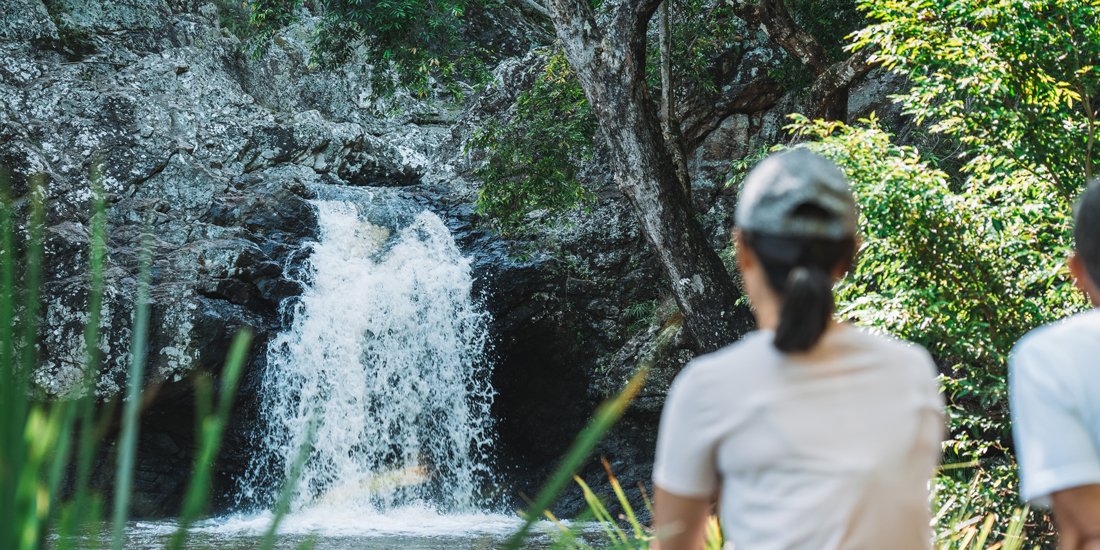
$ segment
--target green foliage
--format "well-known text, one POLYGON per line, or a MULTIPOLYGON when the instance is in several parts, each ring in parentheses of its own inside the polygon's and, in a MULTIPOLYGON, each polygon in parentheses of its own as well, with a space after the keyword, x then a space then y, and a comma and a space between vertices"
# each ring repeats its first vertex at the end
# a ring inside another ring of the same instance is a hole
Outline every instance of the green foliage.
MULTIPOLYGON (((716 93, 718 89, 720 75, 714 70, 721 56, 740 53, 742 43, 746 38, 747 30, 744 22, 737 18, 733 4, 706 0, 670 0, 669 26, 671 45, 671 70, 677 86, 696 86, 708 93, 716 93)), ((660 45, 652 40, 647 55, 647 81, 653 91, 661 88, 660 65, 660 45)))
POLYGON ((858 8, 856 0, 786 0, 786 6, 798 26, 814 38, 825 50, 831 62, 838 62, 846 59, 849 54, 845 50, 847 36, 859 29, 867 22, 858 8))
POLYGON ((679 320, 680 311, 675 301, 669 296, 663 296, 659 299, 656 299, 634 303, 624 308, 621 319, 628 324, 625 333, 629 336, 656 324, 660 324, 662 329, 679 320))
MULTIPOLYGON (((800 28, 815 39, 823 48, 830 62, 838 62, 843 60, 849 55, 845 50, 847 36, 861 27, 865 22, 864 15, 858 10, 855 0, 787 0, 786 5, 791 17, 800 28)), ((769 70, 769 74, 784 90, 804 90, 814 83, 814 74, 797 59, 790 56, 784 56, 776 67, 769 70)))
MULTIPOLYGON (((556 52, 549 56, 546 66, 531 89, 519 95, 514 113, 510 117, 487 121, 471 141, 470 149, 484 152, 487 158, 476 174, 484 183, 478 200, 479 210, 491 218, 506 232, 515 232, 529 226, 528 217, 533 212, 549 213, 548 222, 556 215, 588 203, 595 198, 577 179, 579 169, 592 157, 597 124, 581 88, 563 54, 556 52)), ((712 72, 720 56, 735 52, 745 37, 745 24, 734 16, 734 6, 702 0, 670 0, 670 27, 674 80, 686 86, 696 86, 709 93, 717 92, 719 74, 712 72)), ((647 80, 655 90, 660 88, 659 45, 653 42, 648 55, 647 80)))
MULTIPOLYGON (((602 499, 580 477, 574 476, 574 481, 581 489, 591 517, 605 537, 598 546, 589 545, 586 537, 579 533, 577 527, 560 522, 553 515, 545 514, 558 530, 553 533, 554 541, 550 548, 557 550, 589 550, 593 548, 627 550, 644 550, 649 548, 658 536, 650 529, 642 525, 627 496, 625 491, 612 471, 607 460, 603 459, 603 464, 615 496, 615 500, 623 512, 618 519, 614 518, 602 499)), ((712 515, 707 522, 704 550, 721 550, 724 541, 717 517, 712 515)), ((639 484, 641 495, 651 515, 653 508, 643 485, 639 484)))
POLYGON ((658 300, 654 299, 629 305, 623 310, 622 321, 629 323, 628 327, 625 331, 629 334, 637 333, 651 324, 656 320, 658 312, 658 300))
POLYGON ((968 162, 964 169, 982 186, 1007 177, 1023 181, 1045 181, 1044 190, 1052 189, 1068 200, 1080 190, 1087 175, 1093 173, 1100 78, 1100 0, 1041 0, 1024 2, 973 0, 861 0, 860 6, 875 23, 855 34, 855 48, 877 48, 874 55, 887 67, 909 77, 914 86, 899 98, 918 123, 930 121, 932 130, 956 136, 965 147, 968 162))
MULTIPOLYGON (((141 270, 138 282, 135 312, 132 331, 132 342, 126 392, 126 400, 122 417, 122 426, 119 442, 119 449, 116 461, 116 488, 113 505, 112 526, 112 550, 122 550, 125 530, 125 523, 128 518, 134 466, 136 459, 139 411, 143 383, 150 311, 149 300, 149 289, 151 281, 151 253, 147 245, 143 256, 141 270)), ((91 391, 91 385, 86 390, 91 391)))
POLYGON ((252 38, 253 30, 251 23, 251 10, 247 1, 241 0, 216 0, 215 5, 217 9, 218 17, 220 26, 230 32, 243 41, 248 41, 252 38))
POLYGON ((550 56, 531 89, 520 94, 517 100, 515 112, 509 119, 488 120, 469 143, 469 149, 484 151, 486 159, 475 173, 484 183, 478 198, 478 210, 495 220, 503 231, 512 232, 524 227, 529 213, 540 210, 557 213, 577 207, 593 200, 593 196, 578 180, 578 169, 592 156, 596 131, 596 120, 569 64, 560 52, 550 56))
POLYGON ((765 158, 773 151, 773 147, 765 146, 761 146, 755 150, 751 151, 744 156, 731 161, 730 166, 729 175, 723 187, 727 188, 742 181, 749 172, 754 166, 765 158))
MULTIPOLYGON (((317 0, 316 11, 323 15, 314 37, 311 62, 322 67, 330 67, 346 61, 361 46, 365 46, 369 59, 379 66, 395 68, 399 82, 421 96, 428 96, 433 81, 451 82, 459 76, 483 79, 486 72, 483 65, 484 51, 463 37, 463 17, 469 7, 491 4, 494 0, 380 0, 369 2, 358 0, 317 0)), ((278 31, 293 22, 303 0, 249 0, 252 10, 252 23, 258 30, 254 46, 258 53, 278 31)), ((380 79, 379 85, 387 84, 380 79)))
POLYGON ((1044 0, 1025 2, 862 0, 860 6, 875 23, 855 34, 855 48, 872 48, 887 68, 907 76, 914 85, 897 99, 916 121, 960 144, 963 162, 958 173, 946 174, 921 161, 915 151, 889 145, 889 138, 874 128, 862 130, 797 121, 798 129, 822 141, 820 145, 843 163, 862 190, 869 243, 849 290, 848 313, 928 346, 942 363, 952 422, 947 456, 973 467, 976 486, 959 477, 964 469, 948 471, 936 481, 946 502, 960 502, 1007 517, 1007 503, 1016 500, 1015 464, 1008 452, 1005 361, 1012 344, 1027 330, 1070 314, 1086 305, 1073 289, 1062 263, 1070 248, 1071 203, 1093 170, 1100 68, 1100 3, 1095 0, 1044 0))
MULTIPOLYGON (((1021 550, 1026 540, 1025 528, 1030 508, 1016 508, 1003 518, 994 512, 984 512, 976 506, 984 503, 981 476, 975 476, 963 489, 950 492, 938 488, 935 494, 934 520, 936 524, 934 549, 939 550, 1021 550), (1003 530, 996 530, 1000 519, 1007 520, 1002 522, 1003 530)), ((544 515, 553 525, 551 549, 560 550, 590 550, 594 548, 628 550, 641 550, 650 548, 658 534, 640 522, 625 491, 613 473, 607 460, 603 458, 603 464, 608 476, 616 502, 623 511, 617 519, 612 515, 604 501, 579 477, 574 476, 574 481, 582 490, 588 509, 584 519, 566 525, 547 511, 544 515), (592 522, 598 527, 603 536, 599 543, 591 543, 592 522)), ((718 516, 709 516, 705 528, 704 550, 720 550, 725 542, 718 516)), ((639 490, 649 513, 653 516, 653 507, 643 484, 639 483, 639 490)))
MULTIPOLYGON (((837 162, 847 174, 861 207, 862 245, 857 266, 839 290, 840 313, 864 325, 876 327, 927 347, 940 364, 949 404, 951 434, 946 444, 947 462, 970 462, 983 482, 983 503, 972 505, 984 509, 1001 508, 1004 518, 1007 506, 1017 498, 1014 466, 1008 449, 1010 440, 1005 363, 1012 346, 1026 331, 1084 307, 1084 300, 1075 290, 1063 263, 1070 246, 1071 207, 1046 180, 1006 180, 988 188, 968 184, 961 192, 950 188, 948 175, 923 161, 916 149, 894 145, 872 118, 860 128, 796 117, 791 128, 797 135, 815 140, 806 145, 837 162)), ((958 483, 941 480, 945 489, 958 488, 958 483)), ((961 469, 946 472, 948 478, 964 474, 961 469)))
POLYGON ((937 478, 934 493, 935 549, 940 550, 1009 550, 1022 548, 1026 537, 1025 526, 1034 526, 1032 541, 1039 542, 1050 538, 1050 526, 1035 523, 1043 517, 1031 512, 1029 507, 1015 508, 1015 499, 991 500, 997 498, 988 483, 1003 484, 1011 480, 1009 475, 990 475, 980 470, 969 481, 955 476, 942 475, 937 478), (1001 541, 985 546, 995 533, 1000 537, 1001 541))
POLYGON ((229 419, 237 387, 246 362, 252 334, 249 330, 242 330, 235 337, 230 347, 225 366, 221 374, 221 384, 217 406, 213 406, 209 377, 201 377, 196 380, 197 424, 197 446, 194 468, 185 494, 176 532, 167 546, 173 550, 184 548, 191 524, 208 510, 212 479, 212 467, 217 458, 229 419))

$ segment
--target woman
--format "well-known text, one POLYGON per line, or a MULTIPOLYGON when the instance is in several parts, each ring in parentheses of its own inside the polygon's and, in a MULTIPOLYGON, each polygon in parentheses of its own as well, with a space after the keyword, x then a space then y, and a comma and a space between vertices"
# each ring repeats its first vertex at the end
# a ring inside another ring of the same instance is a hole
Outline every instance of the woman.
POLYGON ((702 544, 705 521, 716 499, 725 536, 739 550, 780 549, 926 549, 931 546, 928 481, 939 459, 944 422, 934 363, 924 348, 859 329, 834 319, 833 284, 851 267, 857 242, 857 208, 844 177, 832 163, 806 149, 796 149, 764 159, 746 178, 736 212, 738 267, 759 328, 739 342, 691 362, 673 381, 662 416, 654 471, 656 491, 655 529, 660 550, 698 549, 702 544))

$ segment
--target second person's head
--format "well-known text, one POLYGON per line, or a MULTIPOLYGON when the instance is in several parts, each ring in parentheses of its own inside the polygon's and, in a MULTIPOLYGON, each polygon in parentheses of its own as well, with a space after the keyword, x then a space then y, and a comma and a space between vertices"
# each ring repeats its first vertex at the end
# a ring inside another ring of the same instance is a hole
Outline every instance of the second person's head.
POLYGON ((1075 251, 1070 260, 1070 267, 1078 287, 1086 293, 1094 305, 1100 306, 1100 180, 1093 180, 1082 195, 1075 209, 1075 224, 1074 229, 1075 251))

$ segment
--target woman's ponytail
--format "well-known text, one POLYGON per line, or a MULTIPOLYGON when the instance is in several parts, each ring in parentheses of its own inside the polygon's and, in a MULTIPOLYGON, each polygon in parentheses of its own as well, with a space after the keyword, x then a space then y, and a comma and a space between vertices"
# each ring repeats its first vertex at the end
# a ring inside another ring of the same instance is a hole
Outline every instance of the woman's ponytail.
POLYGON ((831 275, 819 266, 813 265, 799 265, 790 270, 782 292, 783 296, 779 322, 775 332, 774 343, 777 349, 785 353, 807 351, 815 345, 825 331, 834 311, 834 303, 831 275))
POLYGON ((809 351, 820 339, 834 314, 833 273, 839 268, 847 268, 853 261, 855 249, 855 238, 832 239, 787 237, 745 232, 745 242, 754 252, 761 263, 769 286, 781 297, 780 316, 773 343, 778 350, 785 353, 809 351))

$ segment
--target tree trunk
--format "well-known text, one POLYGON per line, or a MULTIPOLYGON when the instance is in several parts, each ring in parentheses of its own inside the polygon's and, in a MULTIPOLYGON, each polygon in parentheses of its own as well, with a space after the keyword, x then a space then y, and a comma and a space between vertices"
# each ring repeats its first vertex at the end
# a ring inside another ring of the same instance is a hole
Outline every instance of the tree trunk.
POLYGON ((610 151, 616 183, 633 207, 646 237, 670 281, 673 294, 683 314, 685 325, 700 352, 708 352, 728 344, 738 336, 732 308, 739 294, 717 254, 710 246, 681 187, 673 158, 666 145, 656 110, 645 83, 646 28, 661 0, 604 0, 603 7, 609 16, 607 25, 601 29, 587 0, 550 0, 547 6, 565 53, 576 73, 595 114, 610 151))
POLYGON ((867 55, 856 54, 844 61, 830 64, 827 53, 814 37, 799 27, 791 15, 783 0, 763 0, 756 8, 761 23, 771 39, 777 43, 815 75, 815 82, 812 86, 808 116, 815 119, 819 118, 846 122, 849 90, 852 83, 868 72, 867 55))
POLYGON ((671 50, 672 42, 670 27, 670 0, 663 0, 661 7, 659 30, 660 54, 660 70, 662 83, 661 98, 661 116, 665 141, 674 161, 678 178, 690 203, 691 197, 691 190, 690 177, 683 145, 683 139, 676 110, 675 93, 675 87, 672 76, 671 60, 672 54, 671 50))

